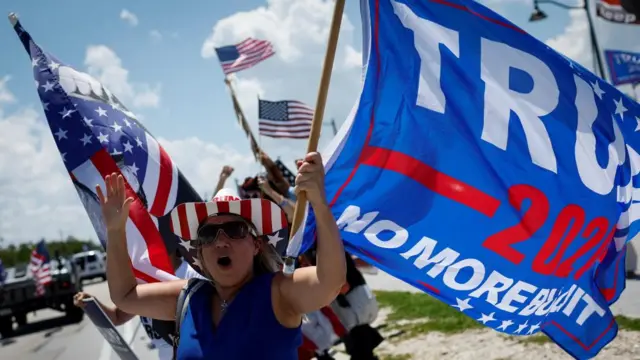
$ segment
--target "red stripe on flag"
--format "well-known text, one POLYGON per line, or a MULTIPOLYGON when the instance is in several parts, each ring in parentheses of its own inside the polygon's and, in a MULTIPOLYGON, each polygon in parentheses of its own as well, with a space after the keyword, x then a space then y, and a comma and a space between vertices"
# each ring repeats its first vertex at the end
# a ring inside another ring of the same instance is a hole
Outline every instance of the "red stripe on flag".
POLYGON ((158 282, 160 281, 156 279, 145 273, 140 271, 133 267, 133 265, 132 264, 132 269, 135 277, 146 282, 147 283, 151 283, 158 282))
POLYGON ((497 210, 500 204, 499 200, 470 185, 456 179, 408 155, 395 151, 371 146, 367 146, 363 151, 361 160, 361 164, 375 167, 396 172, 406 176, 416 181, 432 191, 440 195, 467 206, 489 217, 493 216, 497 210))
POLYGON ((155 216, 161 216, 165 215, 165 209, 166 209, 173 178, 173 168, 171 160, 169 156, 160 144, 158 142, 159 154, 159 176, 158 183, 152 207, 149 212, 155 216))
MULTIPOLYGON (((150 215, 136 194, 127 182, 125 182, 127 196, 135 199, 130 208, 129 217, 140 233, 146 245, 149 256, 150 262, 154 267, 173 275, 175 273, 168 256, 164 242, 150 215)), ((100 173, 103 178, 114 173, 121 174, 120 170, 108 152, 103 148, 90 158, 94 166, 100 173)))
POLYGON ((251 206, 252 208, 252 202, 250 201, 241 201, 240 204, 241 209, 240 210, 240 215, 246 219, 251 219, 252 217, 252 211, 251 206))
POLYGON ((191 239, 191 235, 188 223, 188 219, 186 211, 186 206, 189 206, 185 204, 186 205, 179 206, 177 209, 180 225, 180 231, 183 239, 191 239))
POLYGON ((269 234, 273 233, 273 228, 271 218, 271 204, 264 204, 260 207, 262 207, 262 220, 263 234, 269 234))
POLYGON ((227 202, 219 202, 217 203, 218 209, 218 213, 229 213, 229 203, 227 202))
POLYGON ((196 203, 195 206, 195 210, 198 221, 200 223, 208 217, 207 206, 206 208, 206 203, 196 203))

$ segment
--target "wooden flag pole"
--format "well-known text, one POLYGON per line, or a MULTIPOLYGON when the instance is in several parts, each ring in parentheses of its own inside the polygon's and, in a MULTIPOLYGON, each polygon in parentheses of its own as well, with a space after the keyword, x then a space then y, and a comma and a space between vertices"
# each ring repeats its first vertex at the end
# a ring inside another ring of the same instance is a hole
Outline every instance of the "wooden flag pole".
POLYGON ((258 161, 260 161, 259 157, 261 149, 252 132, 246 120, 246 118, 238 101, 233 88, 231 85, 231 80, 227 77, 225 77, 225 83, 230 91, 235 112, 239 122, 245 134, 249 139, 250 144, 254 157, 258 161))
MULTIPOLYGON (((345 4, 345 0, 336 0, 324 62, 315 108, 314 115, 312 121, 311 130, 308 141, 307 153, 313 152, 317 151, 318 144, 323 122, 324 113, 332 72, 344 8, 345 4)), ((297 199, 294 210, 293 220, 290 235, 290 244, 295 235, 299 230, 302 224, 307 204, 306 194, 302 191, 297 197, 297 199)), ((295 257, 286 257, 283 272, 287 275, 291 275, 295 269, 295 257)))

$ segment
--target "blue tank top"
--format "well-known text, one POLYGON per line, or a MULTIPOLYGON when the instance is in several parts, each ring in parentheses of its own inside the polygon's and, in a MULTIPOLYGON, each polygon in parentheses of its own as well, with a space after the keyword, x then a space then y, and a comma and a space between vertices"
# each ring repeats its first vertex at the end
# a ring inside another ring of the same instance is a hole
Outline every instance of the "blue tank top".
POLYGON ((286 328, 279 323, 273 311, 271 296, 271 285, 274 274, 266 274, 256 277, 242 288, 227 308, 216 329, 214 329, 211 301, 214 288, 207 283, 192 294, 180 330, 180 338, 177 354, 177 360, 223 359, 228 360, 262 359, 293 360, 298 359, 298 348, 302 342, 301 328, 286 328))

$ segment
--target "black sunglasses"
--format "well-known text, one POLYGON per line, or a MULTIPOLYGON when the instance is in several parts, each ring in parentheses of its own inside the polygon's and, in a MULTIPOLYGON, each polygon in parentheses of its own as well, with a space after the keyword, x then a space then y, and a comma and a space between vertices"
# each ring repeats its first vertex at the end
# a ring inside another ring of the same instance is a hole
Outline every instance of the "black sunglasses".
POLYGON ((245 221, 233 221, 220 224, 204 224, 198 231, 198 245, 205 245, 213 243, 217 238, 220 232, 222 232, 229 238, 233 240, 237 240, 245 238, 249 234, 256 236, 254 229, 249 226, 245 221))

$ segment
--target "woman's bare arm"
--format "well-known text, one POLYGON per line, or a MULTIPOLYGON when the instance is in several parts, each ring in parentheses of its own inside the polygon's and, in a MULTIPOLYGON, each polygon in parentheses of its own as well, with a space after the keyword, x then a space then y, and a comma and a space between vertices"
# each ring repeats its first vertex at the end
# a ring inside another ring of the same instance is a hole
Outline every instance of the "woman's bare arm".
POLYGON ((112 302, 120 309, 126 313, 139 315, 155 319, 171 321, 175 319, 177 300, 182 287, 186 284, 186 280, 182 280, 145 284, 137 284, 129 259, 126 246, 125 231, 108 231, 107 256, 107 273, 108 285, 112 302))
POLYGON ((296 183, 297 192, 305 191, 310 204, 313 208, 316 219, 317 243, 316 266, 307 267, 296 269, 291 277, 280 277, 278 281, 280 295, 275 299, 282 312, 288 310, 292 320, 303 314, 311 312, 330 304, 338 294, 346 281, 346 264, 344 248, 335 219, 326 201, 324 190, 324 171, 321 158, 318 153, 311 153, 305 158, 305 162, 300 168, 296 183))

